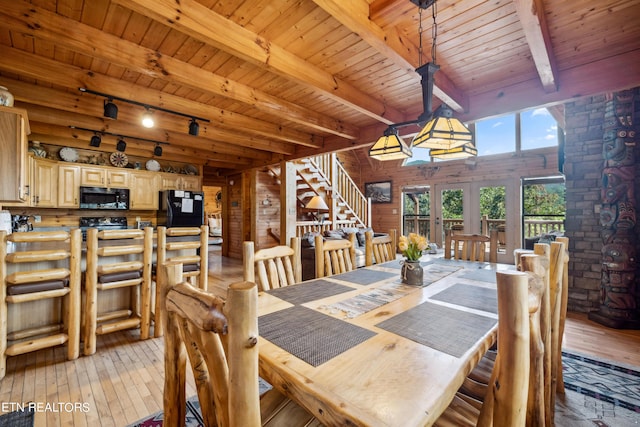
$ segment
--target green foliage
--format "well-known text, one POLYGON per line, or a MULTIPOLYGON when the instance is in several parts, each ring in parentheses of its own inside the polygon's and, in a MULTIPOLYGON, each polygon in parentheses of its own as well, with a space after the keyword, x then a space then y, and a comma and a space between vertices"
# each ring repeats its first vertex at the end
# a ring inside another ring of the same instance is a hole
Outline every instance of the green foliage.
POLYGON ((463 189, 453 189, 451 190, 444 190, 442 193, 442 217, 448 219, 463 219, 463 189))
POLYGON ((482 187, 480 190, 480 212, 481 216, 487 215, 489 219, 506 219, 506 209, 505 194, 506 190, 504 186, 499 186, 497 187, 482 187))
POLYGON ((565 204, 565 188, 564 184, 537 184, 524 186, 524 214, 530 216, 541 215, 539 216, 553 215, 564 216, 566 211, 565 204))

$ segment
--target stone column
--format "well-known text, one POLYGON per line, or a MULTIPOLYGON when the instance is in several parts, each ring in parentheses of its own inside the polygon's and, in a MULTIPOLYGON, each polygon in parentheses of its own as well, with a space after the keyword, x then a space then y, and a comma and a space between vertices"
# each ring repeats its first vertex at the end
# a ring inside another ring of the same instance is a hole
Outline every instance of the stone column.
POLYGON ((638 269, 638 226, 636 218, 637 204, 636 200, 638 175, 636 141, 637 137, 637 121, 634 121, 636 113, 636 104, 640 102, 639 89, 616 92, 605 104, 603 147, 604 160, 602 177, 600 221, 603 244, 602 253, 601 297, 599 310, 589 313, 590 319, 607 326, 617 328, 640 328, 640 275, 638 269))

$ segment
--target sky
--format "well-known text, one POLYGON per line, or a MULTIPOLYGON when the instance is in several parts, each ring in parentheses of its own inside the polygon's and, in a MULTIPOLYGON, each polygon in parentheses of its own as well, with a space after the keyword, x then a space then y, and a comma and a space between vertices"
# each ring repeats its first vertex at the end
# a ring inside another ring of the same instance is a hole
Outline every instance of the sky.
MULTIPOLYGON (((515 114, 499 117, 476 122, 476 146, 479 156, 511 152, 515 151, 515 114)), ((526 111, 521 114, 522 150, 531 149, 557 145, 557 123, 545 107, 526 111)), ((428 149, 414 148, 411 161, 422 160, 428 161, 428 149)))

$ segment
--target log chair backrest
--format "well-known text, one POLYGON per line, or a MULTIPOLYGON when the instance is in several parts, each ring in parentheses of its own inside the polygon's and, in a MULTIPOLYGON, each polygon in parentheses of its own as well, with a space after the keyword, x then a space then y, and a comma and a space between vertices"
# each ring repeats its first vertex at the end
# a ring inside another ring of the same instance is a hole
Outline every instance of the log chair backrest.
POLYGON ((483 262, 486 260, 486 253, 488 248, 489 256, 488 262, 497 262, 498 236, 497 230, 491 230, 489 236, 480 234, 469 234, 455 233, 450 230, 445 230, 445 238, 444 255, 446 259, 450 259, 483 262))
POLYGON ((270 248, 261 249, 257 251, 254 250, 255 246, 253 241, 245 241, 243 244, 243 256, 244 280, 258 283, 259 291, 265 291, 290 285, 301 282, 302 277, 301 264, 300 239, 292 236, 290 246, 281 245, 270 248))
POLYGON ((182 281, 182 265, 171 263, 158 267, 164 309, 163 314, 166 327, 165 340, 164 422, 166 426, 183 425, 186 411, 185 380, 186 352, 193 371, 205 425, 225 427, 255 427, 261 424, 258 378, 258 351, 257 288, 253 282, 239 282, 229 286, 226 301, 192 286, 182 281))
POLYGON ((365 265, 368 266, 375 264, 379 264, 396 259, 396 230, 392 229, 388 235, 374 237, 373 231, 367 231, 365 234, 365 265))
POLYGON ((356 269, 355 242, 356 237, 354 233, 349 233, 348 239, 324 240, 322 236, 316 235, 315 240, 316 278, 325 277, 350 271, 356 269))

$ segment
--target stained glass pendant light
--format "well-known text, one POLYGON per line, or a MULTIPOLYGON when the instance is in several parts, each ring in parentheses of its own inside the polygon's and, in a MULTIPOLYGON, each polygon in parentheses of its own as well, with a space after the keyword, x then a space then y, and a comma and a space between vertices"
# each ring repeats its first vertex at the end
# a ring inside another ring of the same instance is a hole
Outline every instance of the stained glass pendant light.
POLYGON ((401 160, 412 156, 412 150, 398 134, 397 129, 392 128, 388 128, 384 133, 369 150, 369 154, 372 158, 383 161, 390 160, 401 160))

